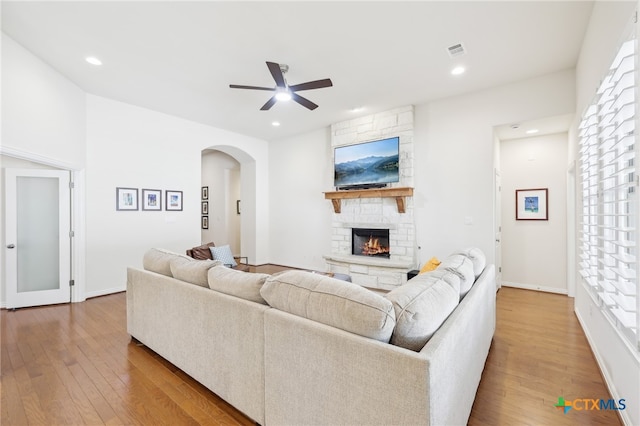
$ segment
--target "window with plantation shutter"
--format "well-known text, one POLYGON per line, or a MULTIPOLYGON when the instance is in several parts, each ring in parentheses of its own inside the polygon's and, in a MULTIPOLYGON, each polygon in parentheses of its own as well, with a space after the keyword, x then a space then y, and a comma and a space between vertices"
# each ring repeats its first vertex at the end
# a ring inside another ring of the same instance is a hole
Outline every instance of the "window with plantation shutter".
POLYGON ((580 272, 584 283, 596 303, 623 337, 635 348, 640 351, 639 329, 640 325, 640 297, 638 283, 638 188, 636 169, 637 144, 636 136, 637 44, 635 37, 623 43, 611 66, 609 72, 598 89, 593 103, 584 113, 579 127, 580 149, 580 167, 582 199, 580 229, 580 272))

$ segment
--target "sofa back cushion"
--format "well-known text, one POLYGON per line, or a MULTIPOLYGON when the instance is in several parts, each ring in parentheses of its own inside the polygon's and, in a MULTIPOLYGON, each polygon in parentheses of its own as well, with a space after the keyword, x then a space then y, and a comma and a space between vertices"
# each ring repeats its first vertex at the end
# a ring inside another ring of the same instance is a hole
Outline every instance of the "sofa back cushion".
POLYGON ((465 256, 471 260, 473 266, 474 274, 476 279, 480 276, 484 269, 486 265, 486 257, 483 251, 478 248, 472 247, 467 248, 455 251, 453 254, 461 254, 465 256))
POLYGON ((457 275, 460 279, 460 299, 462 299, 469 291, 475 281, 475 276, 472 262, 469 258, 461 254, 452 254, 443 260, 441 264, 438 266, 438 270, 442 270, 451 272, 457 275))
POLYGON ((170 269, 173 277, 180 280, 208 288, 208 272, 210 268, 218 265, 222 265, 222 262, 210 260, 199 260, 180 257, 176 257, 170 260, 170 269))
POLYGON ((267 280, 261 290, 261 294, 268 304, 277 309, 363 336, 388 343, 395 324, 395 315, 392 303, 380 295, 358 285, 319 274, 302 271, 288 271, 272 276, 267 280))
POLYGON ((419 352, 456 307, 459 301, 459 290, 460 280, 456 275, 448 271, 436 271, 424 273, 413 278, 405 284, 390 291, 385 297, 392 302, 395 310, 396 324, 390 343, 395 345, 419 352))
POLYGON ((164 275, 169 277, 173 277, 171 270, 170 263, 173 258, 181 258, 189 260, 193 260, 190 257, 172 252, 164 249, 153 248, 144 253, 143 260, 143 268, 146 270, 164 275))
POLYGON ((208 284, 211 289, 230 295, 261 304, 267 304, 259 292, 265 281, 269 276, 268 274, 244 272, 223 266, 219 260, 220 266, 216 266, 208 270, 208 284))

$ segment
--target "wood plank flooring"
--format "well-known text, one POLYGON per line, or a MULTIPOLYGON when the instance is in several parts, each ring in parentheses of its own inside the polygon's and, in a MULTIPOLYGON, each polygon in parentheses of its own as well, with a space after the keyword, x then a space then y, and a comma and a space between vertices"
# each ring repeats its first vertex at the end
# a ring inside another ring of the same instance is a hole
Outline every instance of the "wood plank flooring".
MULTIPOLYGON (((154 352, 132 340, 126 331, 126 302, 124 293, 90 299, 84 303, 59 305, 0 312, 1 337, 0 352, 1 377, 0 424, 5 425, 99 425, 103 424, 168 425, 249 425, 253 422, 154 352)), ((572 308, 572 300, 564 296, 507 288, 498 292, 498 311, 497 330, 470 419, 470 425, 554 425, 621 424, 616 413, 609 411, 569 411, 566 415, 554 407, 558 397, 573 398, 610 398, 572 308)), ((273 266, 257 268, 261 272, 273 273, 288 268, 273 266)))

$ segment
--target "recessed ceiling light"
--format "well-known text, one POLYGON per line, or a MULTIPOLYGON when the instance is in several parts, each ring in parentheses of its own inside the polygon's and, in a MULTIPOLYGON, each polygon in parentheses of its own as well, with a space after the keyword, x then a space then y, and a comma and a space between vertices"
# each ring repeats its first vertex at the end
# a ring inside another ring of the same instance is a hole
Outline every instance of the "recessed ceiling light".
POLYGON ((539 130, 537 129, 530 129, 525 132, 527 134, 534 134, 539 132, 539 130))
POLYGON ((95 57, 91 56, 85 58, 86 62, 93 65, 98 66, 102 65, 102 61, 99 59, 95 57))
POLYGON ((457 66, 451 70, 451 74, 456 76, 459 75, 463 74, 466 71, 464 67, 460 66, 457 66))
POLYGON ((350 109, 350 111, 355 113, 360 112, 364 110, 364 107, 360 106, 356 107, 354 107, 350 109))
POLYGON ((276 121, 275 121, 271 123, 272 125, 272 126, 276 127, 280 126, 280 122, 276 121))

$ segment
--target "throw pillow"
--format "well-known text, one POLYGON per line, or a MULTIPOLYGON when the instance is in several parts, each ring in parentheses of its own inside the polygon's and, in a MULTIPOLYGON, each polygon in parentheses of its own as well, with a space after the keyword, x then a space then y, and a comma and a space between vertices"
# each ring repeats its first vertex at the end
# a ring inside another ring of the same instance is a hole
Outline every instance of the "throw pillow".
POLYGON ((440 264, 441 263, 436 257, 432 257, 429 261, 426 262, 420 270, 420 274, 431 271, 435 270, 440 264))
POLYGON ((319 274, 293 270, 274 275, 267 279, 260 292, 268 304, 274 308, 305 318, 356 334, 387 343, 395 325, 395 317, 393 305, 383 297, 358 285, 319 274))
POLYGON ((212 267, 208 272, 208 285, 213 290, 247 300, 262 304, 267 304, 259 292, 269 275, 260 273, 252 273, 235 270, 224 266, 212 267))
POLYGON ((225 265, 231 267, 238 266, 234 258, 229 245, 225 245, 218 247, 210 247, 211 255, 212 253, 213 260, 217 260, 221 261, 225 265))
POLYGON ((192 256, 194 259, 205 260, 212 260, 212 254, 210 250, 210 247, 214 246, 213 242, 196 247, 194 247, 190 250, 192 250, 192 256))
POLYGON ((177 257, 170 261, 170 267, 173 277, 179 280, 198 285, 204 287, 208 287, 208 279, 207 274, 210 268, 223 264, 219 261, 188 259, 177 257))

